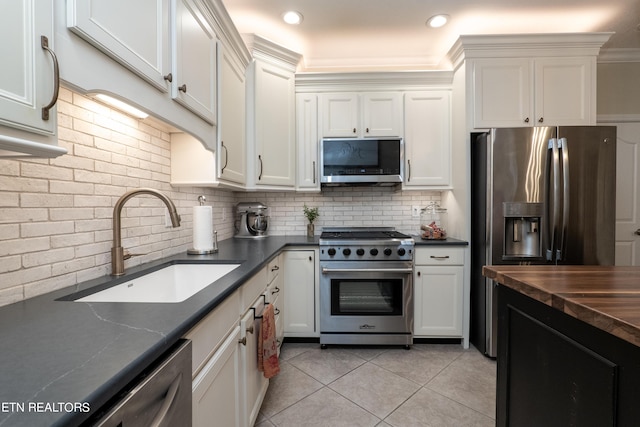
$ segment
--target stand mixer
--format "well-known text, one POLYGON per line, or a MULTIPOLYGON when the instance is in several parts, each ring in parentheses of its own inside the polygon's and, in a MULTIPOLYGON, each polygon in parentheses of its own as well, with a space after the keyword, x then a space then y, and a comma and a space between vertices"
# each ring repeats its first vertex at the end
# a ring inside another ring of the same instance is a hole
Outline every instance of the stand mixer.
POLYGON ((240 217, 236 223, 236 229, 237 231, 236 238, 263 238, 267 236, 268 223, 269 219, 269 212, 268 207, 261 203, 257 202, 249 202, 247 203, 239 203, 236 207, 236 212, 240 217))

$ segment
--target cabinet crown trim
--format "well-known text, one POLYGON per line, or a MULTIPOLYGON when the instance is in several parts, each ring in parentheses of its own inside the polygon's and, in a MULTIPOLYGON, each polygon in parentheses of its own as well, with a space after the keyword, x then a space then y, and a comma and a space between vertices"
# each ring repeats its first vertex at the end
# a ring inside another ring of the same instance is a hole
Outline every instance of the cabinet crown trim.
POLYGON ((435 71, 366 72, 323 73, 319 72, 296 73, 296 92, 334 92, 347 91, 352 92, 376 90, 415 90, 432 89, 437 87, 450 88, 453 80, 453 71, 435 71))
POLYGON ((592 32, 588 33, 558 33, 536 34, 520 34, 466 35, 461 35, 446 55, 455 70, 465 59, 476 58, 516 57, 564 56, 597 56, 603 44, 607 42, 614 33, 610 32, 592 32))
POLYGON ((253 57, 265 60, 269 62, 277 61, 283 66, 290 68, 290 71, 295 72, 298 64, 302 57, 302 55, 296 52, 290 50, 274 42, 264 38, 256 34, 243 34, 242 36, 250 52, 252 53, 253 57))

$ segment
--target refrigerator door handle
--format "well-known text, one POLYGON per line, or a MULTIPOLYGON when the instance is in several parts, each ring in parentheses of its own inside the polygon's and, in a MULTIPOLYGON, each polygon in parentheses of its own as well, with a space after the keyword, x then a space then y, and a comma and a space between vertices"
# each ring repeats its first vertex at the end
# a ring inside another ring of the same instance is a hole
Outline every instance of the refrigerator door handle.
POLYGON ((553 172, 553 179, 551 195, 549 195, 547 202, 547 214, 550 214, 550 224, 548 232, 549 238, 549 247, 546 252, 546 257, 547 261, 554 261, 554 252, 556 248, 556 230, 560 220, 560 214, 559 210, 560 200, 560 165, 558 144, 558 140, 555 138, 551 138, 548 144, 548 148, 551 152, 551 159, 552 161, 549 173, 553 172), (549 212, 548 205, 552 198, 553 202, 553 212, 549 212))
POLYGON ((566 245, 567 233, 569 222, 570 197, 569 180, 569 155, 567 139, 562 137, 558 142, 558 146, 562 157, 562 169, 563 191, 562 195, 563 201, 562 222, 561 235, 559 239, 557 252, 556 253, 556 260, 563 260, 566 245))

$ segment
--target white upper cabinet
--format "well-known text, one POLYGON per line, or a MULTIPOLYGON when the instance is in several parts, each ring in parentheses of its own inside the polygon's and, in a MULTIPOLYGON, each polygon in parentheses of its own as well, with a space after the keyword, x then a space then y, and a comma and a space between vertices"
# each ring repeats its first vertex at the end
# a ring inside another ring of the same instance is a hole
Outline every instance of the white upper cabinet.
POLYGON ((74 32, 146 80, 158 89, 165 92, 169 92, 169 74, 171 70, 169 31, 169 0, 67 0, 67 25, 74 32))
POLYGON ((242 186, 246 184, 246 72, 245 66, 236 61, 230 50, 223 48, 221 60, 219 66, 221 83, 219 89, 220 106, 218 127, 219 139, 217 155, 219 171, 217 176, 221 182, 242 186))
POLYGON ((320 96, 321 103, 322 123, 322 137, 357 137, 359 134, 359 95, 356 93, 327 93, 320 96))
POLYGON ((319 139, 318 132, 318 96, 315 94, 296 94, 296 114, 297 118, 296 122, 297 144, 297 180, 296 185, 298 189, 305 190, 320 190, 320 185, 318 175, 318 143, 319 139))
POLYGON ((294 190, 296 177, 295 68, 301 56, 256 35, 245 35, 245 40, 255 60, 249 67, 247 75, 247 188, 294 190))
POLYGON ((216 36, 204 17, 195 4, 190 0, 173 0, 175 5, 175 29, 173 42, 175 59, 173 67, 172 97, 178 102, 212 124, 216 124, 216 110, 217 100, 216 95, 217 53, 217 45, 216 36))
POLYGON ((475 128, 536 126, 553 125, 586 125, 595 124, 596 117, 595 104, 596 81, 595 77, 596 57, 551 57, 549 58, 514 58, 480 59, 473 61, 473 122, 475 128))
POLYGON ((451 92, 447 90, 434 90, 432 91, 408 92, 404 94, 405 146, 405 178, 403 186, 406 189, 434 188, 432 187, 449 188, 451 180, 451 92))
POLYGON ((0 57, 4 58, 0 82, 0 157, 20 156, 25 157, 54 157, 66 153, 65 149, 57 146, 57 111, 55 107, 59 85, 57 67, 57 59, 54 52, 53 5, 50 1, 29 0, 3 1, 0 16, 0 35, 3 41, 0 45, 0 57))
POLYGON ((402 94, 398 92, 387 92, 355 93, 343 92, 341 93, 325 93, 321 95, 321 105, 322 137, 373 137, 402 136, 402 94))

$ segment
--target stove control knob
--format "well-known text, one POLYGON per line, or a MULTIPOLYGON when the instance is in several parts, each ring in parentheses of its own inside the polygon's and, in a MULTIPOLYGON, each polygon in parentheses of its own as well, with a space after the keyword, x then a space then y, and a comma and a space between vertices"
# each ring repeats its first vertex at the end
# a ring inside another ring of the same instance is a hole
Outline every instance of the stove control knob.
POLYGON ((357 248, 356 254, 359 256, 363 256, 365 252, 364 249, 360 248, 358 250, 357 248))
POLYGON ((406 250, 403 248, 399 248, 397 252, 399 256, 404 256, 406 254, 406 250))
POLYGON ((328 255, 330 256, 334 256, 336 254, 336 250, 333 248, 329 248, 328 251, 328 255))
POLYGON ((351 254, 351 250, 348 248, 344 249, 343 250, 343 255, 345 256, 349 256, 351 254))
POLYGON ((384 251, 384 255, 389 256, 392 254, 392 250, 388 248, 385 248, 384 251))
POLYGON ((374 248, 373 247, 370 251, 370 253, 372 256, 376 256, 378 253, 378 249, 374 248))

